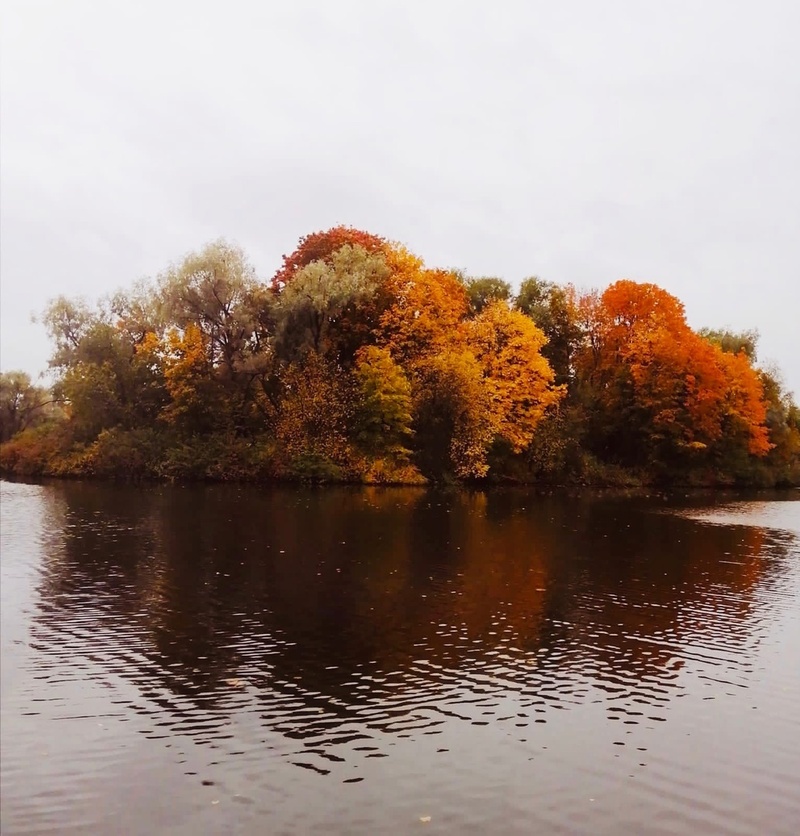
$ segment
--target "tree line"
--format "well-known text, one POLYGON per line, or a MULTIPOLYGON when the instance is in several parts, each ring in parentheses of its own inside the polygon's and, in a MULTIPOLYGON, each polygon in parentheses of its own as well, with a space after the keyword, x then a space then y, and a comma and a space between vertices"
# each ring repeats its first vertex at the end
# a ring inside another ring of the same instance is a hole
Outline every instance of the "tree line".
POLYGON ((0 378, 0 469, 5 474, 237 480, 286 479, 416 484, 432 480, 485 480, 558 484, 800 484, 800 411, 774 371, 757 367, 756 333, 690 329, 681 301, 655 285, 621 280, 600 293, 528 277, 515 294, 505 280, 428 267, 405 247, 347 226, 304 236, 269 282, 260 281, 243 251, 220 240, 159 275, 92 304, 62 297, 52 300, 42 316, 53 345, 51 389, 36 385, 23 372, 4 372, 0 378))

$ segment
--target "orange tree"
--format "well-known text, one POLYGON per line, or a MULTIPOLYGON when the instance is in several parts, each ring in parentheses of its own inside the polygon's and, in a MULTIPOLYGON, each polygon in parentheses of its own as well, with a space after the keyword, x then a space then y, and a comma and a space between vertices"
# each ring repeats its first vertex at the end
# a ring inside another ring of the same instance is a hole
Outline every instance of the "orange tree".
POLYGON ((696 333, 687 324, 682 303, 656 285, 623 280, 612 285, 592 304, 584 303, 590 324, 578 362, 579 373, 590 394, 590 443, 602 456, 625 464, 674 469, 707 459, 724 436, 729 443, 734 434, 749 455, 763 456, 768 451, 764 409, 757 376, 744 352, 731 356, 696 333))

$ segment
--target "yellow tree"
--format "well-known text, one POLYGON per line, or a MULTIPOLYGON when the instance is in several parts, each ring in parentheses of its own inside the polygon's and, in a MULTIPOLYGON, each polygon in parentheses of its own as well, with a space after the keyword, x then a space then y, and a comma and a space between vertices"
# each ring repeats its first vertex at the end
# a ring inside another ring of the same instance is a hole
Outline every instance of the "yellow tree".
POLYGON ((424 473, 434 475, 450 473, 460 478, 484 477, 488 470, 487 453, 495 432, 491 408, 481 366, 471 351, 455 346, 422 359, 416 366, 414 393, 415 413, 420 464, 424 473))
POLYGON ((449 348, 464 340, 463 322, 468 312, 468 301, 465 288, 451 272, 424 269, 422 263, 407 254, 400 253, 389 264, 392 274, 388 284, 388 289, 392 302, 381 318, 378 334, 380 344, 389 349, 395 359, 403 365, 413 365, 421 359, 449 348))
POLYGON ((547 340, 543 332, 525 314, 510 309, 505 302, 495 302, 487 306, 477 318, 467 324, 467 342, 482 370, 482 384, 486 394, 491 422, 494 434, 507 440, 514 452, 520 452, 530 444, 536 429, 548 409, 558 403, 564 394, 564 387, 554 387, 554 371, 540 352, 547 340))
POLYGON ((189 324, 182 332, 175 329, 168 332, 165 339, 164 376, 170 400, 162 412, 163 418, 170 424, 188 433, 206 432, 212 429, 219 417, 218 400, 215 396, 212 365, 209 356, 208 338, 196 324, 189 324))

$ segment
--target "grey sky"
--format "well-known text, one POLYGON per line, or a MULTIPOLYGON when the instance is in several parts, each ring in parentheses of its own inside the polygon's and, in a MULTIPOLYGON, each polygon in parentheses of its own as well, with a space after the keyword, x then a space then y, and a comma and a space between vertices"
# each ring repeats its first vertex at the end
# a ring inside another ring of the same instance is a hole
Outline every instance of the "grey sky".
POLYGON ((43 329, 27 320, 55 294, 99 296, 162 268, 220 235, 242 244, 265 279, 302 234, 343 222, 404 242, 433 266, 456 267, 517 282, 528 275, 600 288, 621 277, 656 282, 685 301, 690 324, 760 329, 760 359, 777 361, 790 388, 800 395, 800 57, 800 4, 795 0, 604 0, 485 2, 334 0, 326 2, 204 2, 89 0, 3 0, 0 78, 2 369, 43 370, 49 351, 43 329))

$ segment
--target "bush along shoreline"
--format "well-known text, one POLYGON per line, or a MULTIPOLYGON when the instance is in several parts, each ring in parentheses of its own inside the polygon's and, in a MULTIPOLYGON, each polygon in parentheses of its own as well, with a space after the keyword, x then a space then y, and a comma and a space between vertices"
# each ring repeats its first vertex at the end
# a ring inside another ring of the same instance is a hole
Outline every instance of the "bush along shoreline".
POLYGON ((218 240, 157 276, 92 304, 62 297, 53 300, 42 316, 52 341, 51 388, 36 385, 21 371, 0 374, 0 473, 7 477, 88 477, 127 480, 301 481, 417 485, 435 481, 623 487, 662 485, 775 487, 800 485, 800 411, 775 370, 758 367, 756 333, 689 328, 682 302, 654 284, 620 280, 601 291, 584 291, 532 277, 522 281, 518 294, 502 279, 431 268, 401 245, 346 226, 305 236, 269 281, 261 281, 240 249, 218 240))

